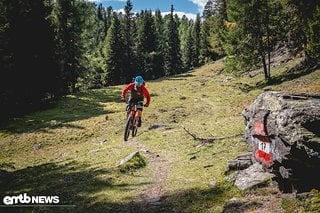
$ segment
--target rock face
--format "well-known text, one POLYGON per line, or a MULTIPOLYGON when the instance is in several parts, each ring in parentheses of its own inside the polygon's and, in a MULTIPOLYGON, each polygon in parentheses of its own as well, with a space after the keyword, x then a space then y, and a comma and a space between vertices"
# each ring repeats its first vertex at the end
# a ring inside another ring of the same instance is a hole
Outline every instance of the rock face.
POLYGON ((304 191, 313 188, 320 188, 320 175, 319 171, 320 167, 320 95, 302 94, 293 94, 269 91, 259 95, 253 104, 243 111, 243 115, 246 123, 245 136, 247 142, 251 145, 253 154, 256 161, 260 162, 266 169, 276 174, 279 185, 285 191, 289 191, 293 188, 298 191, 304 191))

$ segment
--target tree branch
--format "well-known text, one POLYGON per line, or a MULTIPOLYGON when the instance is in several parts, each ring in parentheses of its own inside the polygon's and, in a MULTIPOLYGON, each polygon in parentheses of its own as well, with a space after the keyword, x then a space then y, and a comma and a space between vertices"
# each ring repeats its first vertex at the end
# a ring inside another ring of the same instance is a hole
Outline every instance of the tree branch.
POLYGON ((239 137, 237 136, 242 136, 242 134, 230 135, 231 136, 217 137, 211 137, 207 138, 199 137, 186 128, 187 127, 182 126, 183 129, 190 135, 195 139, 193 140, 198 140, 202 142, 202 144, 211 143, 215 142, 217 140, 222 140, 230 138, 239 137))

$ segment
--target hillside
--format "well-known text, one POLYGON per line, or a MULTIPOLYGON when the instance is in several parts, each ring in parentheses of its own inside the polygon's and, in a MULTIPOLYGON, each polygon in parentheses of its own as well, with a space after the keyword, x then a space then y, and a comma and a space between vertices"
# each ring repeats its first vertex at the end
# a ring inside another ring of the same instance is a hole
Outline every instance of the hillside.
MULTIPOLYGON (((183 74, 147 82, 147 87, 151 93, 152 98, 150 108, 144 108, 142 126, 138 131, 138 136, 124 143, 123 134, 125 122, 125 104, 119 102, 121 90, 125 85, 106 88, 68 96, 49 109, 31 114, 21 118, 17 118, 1 126, 0 133, 0 195, 17 195, 23 193, 30 195, 59 195, 60 204, 72 206, 48 207, 33 207, 40 210, 77 212, 81 211, 104 212, 173 212, 222 212, 225 204, 232 198, 241 198, 250 199, 263 205, 254 205, 249 208, 250 212, 272 211, 276 210, 290 212, 294 210, 309 211, 313 207, 288 196, 284 199, 279 193, 266 188, 242 192, 226 181, 224 173, 228 161, 241 153, 249 150, 242 137, 238 136, 208 144, 202 144, 191 137, 183 128, 186 128, 199 137, 228 136, 244 134, 244 120, 241 113, 263 90, 270 90, 320 93, 320 70, 293 70, 289 73, 285 72, 298 64, 301 59, 297 59, 278 64, 272 69, 273 85, 264 85, 262 73, 254 73, 254 77, 244 76, 236 78, 223 72, 223 59, 183 74), (116 166, 122 158, 138 150, 147 164, 139 168, 120 170, 116 166)), ((5 210, 27 210, 31 212, 33 208, 16 209, 7 208, 5 210)))

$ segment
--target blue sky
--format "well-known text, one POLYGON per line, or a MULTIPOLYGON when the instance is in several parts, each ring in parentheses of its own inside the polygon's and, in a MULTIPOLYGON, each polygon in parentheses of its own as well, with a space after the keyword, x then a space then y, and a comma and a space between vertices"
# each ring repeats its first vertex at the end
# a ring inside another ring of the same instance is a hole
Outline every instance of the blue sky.
MULTIPOLYGON (((187 15, 187 17, 191 18, 195 17, 197 13, 201 13, 199 14, 202 15, 202 11, 204 6, 207 1, 208 0, 131 0, 131 1, 133 5, 133 11, 135 12, 139 12, 142 10, 146 9, 150 9, 153 11, 157 10, 155 9, 159 9, 165 14, 167 14, 170 10, 171 5, 173 4, 175 9, 175 12, 180 16, 184 15, 183 14, 187 15)), ((126 0, 89 0, 97 3, 101 3, 106 7, 111 6, 115 10, 119 10, 123 9, 125 4, 126 4, 126 0)))

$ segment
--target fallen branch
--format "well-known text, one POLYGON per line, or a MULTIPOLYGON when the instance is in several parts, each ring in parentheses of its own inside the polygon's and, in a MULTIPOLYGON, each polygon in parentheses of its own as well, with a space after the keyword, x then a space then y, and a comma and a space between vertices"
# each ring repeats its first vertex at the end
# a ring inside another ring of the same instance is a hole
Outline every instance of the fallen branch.
POLYGON ((213 137, 205 138, 199 137, 186 128, 187 127, 182 126, 185 131, 195 139, 193 140, 198 140, 202 142, 202 144, 211 143, 212 143, 217 140, 222 140, 230 138, 239 137, 237 136, 242 136, 242 134, 238 134, 229 136, 219 137, 213 137))

